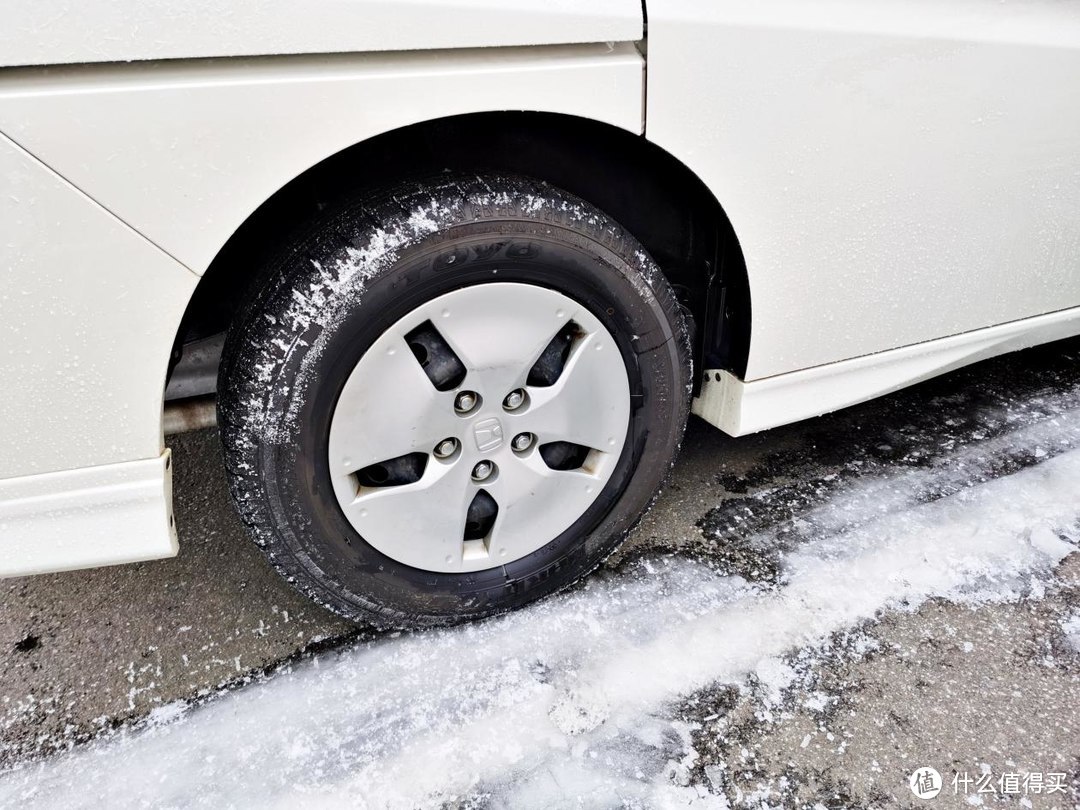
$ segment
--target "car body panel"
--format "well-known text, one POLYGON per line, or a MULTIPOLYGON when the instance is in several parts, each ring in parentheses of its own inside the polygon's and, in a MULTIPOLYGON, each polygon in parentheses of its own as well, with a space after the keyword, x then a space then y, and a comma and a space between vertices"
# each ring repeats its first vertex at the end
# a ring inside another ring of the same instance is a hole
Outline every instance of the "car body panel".
POLYGON ((6 391, 0 399, 0 422, 4 427, 0 467, 0 577, 170 556, 177 548, 171 512, 169 455, 162 447, 162 388, 175 330, 198 278, 8 139, 0 136, 0 176, 5 181, 0 203, 0 368, 6 391))
POLYGON ((4 24, 0 29, 0 66, 37 65, 188 58, 513 46, 639 40, 643 31, 643 14, 640 0, 513 0, 240 0, 228 3, 196 0, 87 0, 78 4, 66 0, 14 0, 4 5, 4 24))
POLYGON ((0 199, 0 323, 0 378, 6 382, 0 406, 3 443, 0 455, 0 479, 160 456, 163 448, 161 426, 162 395, 172 343, 197 277, 15 144, 0 135, 0 174, 5 184, 0 199))
POLYGON ((639 133, 642 125, 642 57, 631 44, 334 56, 312 56, 14 70, 0 73, 0 130, 198 274, 204 271, 231 235, 258 206, 299 174, 336 152, 378 134, 421 121, 458 114, 509 109, 542 111, 587 117, 639 133), (78 137, 72 137, 72 121, 78 122, 78 137))
POLYGON ((649 0, 647 137, 679 158, 708 185, 730 218, 746 261, 751 296, 752 326, 746 382, 820 366, 1080 305, 1080 6, 1044 0, 1005 4, 982 0, 936 3, 929 0, 836 0, 808 3, 791 0, 727 0, 721 3, 649 0))

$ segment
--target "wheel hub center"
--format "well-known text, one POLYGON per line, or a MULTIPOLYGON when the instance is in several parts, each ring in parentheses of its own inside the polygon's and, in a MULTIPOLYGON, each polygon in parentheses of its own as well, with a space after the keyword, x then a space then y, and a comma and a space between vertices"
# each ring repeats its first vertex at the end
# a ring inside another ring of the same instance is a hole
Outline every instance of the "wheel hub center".
POLYGON ((500 447, 504 440, 503 429, 500 420, 496 417, 488 417, 476 421, 473 425, 473 433, 478 451, 484 453, 492 451, 500 447))

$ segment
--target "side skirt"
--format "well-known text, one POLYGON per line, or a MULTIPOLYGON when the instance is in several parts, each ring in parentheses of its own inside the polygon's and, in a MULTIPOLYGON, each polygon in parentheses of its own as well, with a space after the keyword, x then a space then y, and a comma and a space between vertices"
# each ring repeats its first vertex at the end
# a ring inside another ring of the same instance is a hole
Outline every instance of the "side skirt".
POLYGON ((705 370, 700 396, 693 401, 692 412, 733 436, 744 435, 823 414, 866 401, 970 364, 1002 354, 1080 334, 1080 307, 1077 307, 839 362, 746 382, 723 370, 705 370))
POLYGON ((171 451, 165 450, 160 457, 0 480, 0 577, 19 576, 176 556, 178 548, 171 503, 171 451))

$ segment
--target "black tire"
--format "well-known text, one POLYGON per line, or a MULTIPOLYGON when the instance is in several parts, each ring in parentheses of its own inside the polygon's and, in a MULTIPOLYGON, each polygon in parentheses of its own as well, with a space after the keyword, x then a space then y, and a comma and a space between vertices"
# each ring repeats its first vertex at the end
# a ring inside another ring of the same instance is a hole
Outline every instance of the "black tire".
POLYGON ((429 626, 489 616, 556 592, 593 570, 617 546, 653 502, 673 463, 688 418, 691 350, 684 314, 663 274, 635 239, 593 206, 545 183, 518 177, 486 176, 413 183, 347 203, 308 225, 260 274, 228 333, 219 379, 219 417, 232 494, 239 514, 276 569, 305 594, 344 617, 386 628, 429 626), (488 570, 465 574, 429 572, 406 566, 380 553, 356 532, 336 502, 328 476, 327 446, 330 416, 345 380, 365 349, 390 325, 421 302, 450 291, 492 280, 497 269, 499 281, 522 281, 554 289, 585 304, 615 336, 631 383, 630 431, 616 470, 593 506, 571 528, 528 556, 488 570))

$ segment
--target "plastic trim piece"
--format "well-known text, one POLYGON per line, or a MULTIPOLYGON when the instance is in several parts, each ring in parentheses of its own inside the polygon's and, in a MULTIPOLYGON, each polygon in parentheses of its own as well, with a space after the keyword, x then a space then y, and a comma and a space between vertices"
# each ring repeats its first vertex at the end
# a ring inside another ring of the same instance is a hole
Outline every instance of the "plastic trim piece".
POLYGON ((178 547, 171 507, 171 452, 166 449, 160 457, 0 480, 0 577, 18 576, 169 557, 176 555, 178 547))
POLYGON ((731 435, 738 436, 817 416, 889 393, 963 366, 1009 352, 1080 334, 1080 307, 1077 307, 918 344, 795 372, 745 382, 726 371, 713 369, 705 371, 701 394, 693 401, 692 412, 731 435))

